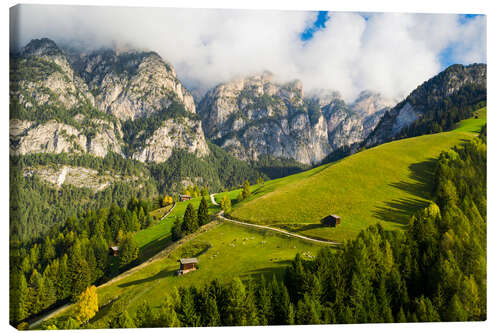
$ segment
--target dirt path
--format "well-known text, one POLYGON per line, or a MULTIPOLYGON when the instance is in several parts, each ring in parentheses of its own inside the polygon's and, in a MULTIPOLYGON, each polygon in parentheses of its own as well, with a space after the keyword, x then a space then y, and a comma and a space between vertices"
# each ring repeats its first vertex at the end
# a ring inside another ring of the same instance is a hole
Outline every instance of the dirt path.
POLYGON ((225 221, 242 225, 249 226, 255 228, 270 230, 284 234, 294 237, 318 243, 334 245, 339 246, 337 245, 342 245, 342 243, 330 241, 321 240, 308 237, 293 233, 281 230, 276 228, 248 223, 235 220, 227 218, 223 216, 223 210, 216 215, 220 218, 225 221))
POLYGON ((171 207, 167 213, 163 215, 164 216, 159 219, 162 220, 166 218, 172 211, 175 207, 176 206, 176 202, 175 201, 172 207, 171 207))
POLYGON ((219 206, 219 205, 215 200, 214 195, 216 194, 210 194, 210 198, 212 203, 213 204, 217 206, 219 206))

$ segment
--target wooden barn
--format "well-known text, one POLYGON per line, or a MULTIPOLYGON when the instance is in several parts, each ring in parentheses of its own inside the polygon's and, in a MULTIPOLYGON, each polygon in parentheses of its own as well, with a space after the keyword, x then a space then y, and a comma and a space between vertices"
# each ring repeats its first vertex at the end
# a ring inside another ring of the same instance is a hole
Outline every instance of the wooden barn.
POLYGON ((331 227, 336 227, 336 225, 340 224, 340 216, 331 214, 325 217, 321 220, 321 223, 331 227))
POLYGON ((192 197, 188 195, 181 195, 183 194, 179 195, 180 202, 181 201, 186 201, 191 199, 192 197))
POLYGON ((109 249, 109 255, 116 256, 119 254, 119 246, 110 246, 109 249))
POLYGON ((198 259, 196 258, 182 258, 178 260, 180 263, 180 267, 178 271, 177 272, 178 275, 182 275, 188 273, 197 269, 198 259))

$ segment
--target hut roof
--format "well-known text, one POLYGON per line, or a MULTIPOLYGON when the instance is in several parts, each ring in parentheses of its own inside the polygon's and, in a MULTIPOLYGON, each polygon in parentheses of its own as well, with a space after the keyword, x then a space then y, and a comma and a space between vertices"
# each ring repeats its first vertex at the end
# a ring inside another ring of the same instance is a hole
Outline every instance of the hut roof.
POLYGON ((198 263, 198 259, 196 258, 182 258, 180 260, 179 258, 179 262, 182 264, 197 263, 198 263))

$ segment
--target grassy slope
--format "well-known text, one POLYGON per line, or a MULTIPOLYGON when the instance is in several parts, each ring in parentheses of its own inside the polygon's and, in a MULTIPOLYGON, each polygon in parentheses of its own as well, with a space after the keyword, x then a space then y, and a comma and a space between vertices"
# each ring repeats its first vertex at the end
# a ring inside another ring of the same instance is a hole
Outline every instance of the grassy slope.
MULTIPOLYGON (((186 208, 188 203, 192 203, 196 211, 201 201, 201 197, 187 201, 177 203, 171 213, 164 219, 159 221, 155 224, 146 229, 140 231, 135 234, 134 238, 140 249, 140 256, 141 262, 149 258, 163 249, 171 242, 171 230, 177 216, 182 220, 186 208)), ((149 213, 151 214, 160 217, 164 215, 168 211, 169 207, 164 207, 149 213)), ((218 211, 217 207, 211 204, 209 197, 206 198, 209 205, 209 214, 214 214, 218 211)))
POLYGON ((452 131, 395 141, 369 149, 334 163, 307 171, 303 173, 283 178, 253 187, 253 194, 249 199, 233 206, 234 210, 231 214, 234 218, 259 224, 272 225, 304 235, 340 241, 354 237, 370 224, 381 223, 386 229, 403 229, 411 215, 417 210, 427 204, 432 190, 432 174, 436 159, 441 151, 446 150, 475 135, 486 121, 486 108, 478 112, 478 119, 473 118, 461 122, 456 130, 452 131), (335 228, 321 227, 320 218, 333 213, 341 216, 341 224, 335 228))
MULTIPOLYGON (((125 278, 110 285, 98 289, 99 299, 99 304, 105 304, 118 296, 126 298, 129 303, 129 307, 133 310, 146 299, 154 306, 160 305, 166 291, 170 290, 175 286, 202 285, 216 278, 226 281, 238 275, 244 280, 250 276, 271 275, 279 275, 283 273, 283 269, 298 252, 307 255, 314 255, 321 246, 293 238, 279 236, 275 233, 259 231, 227 223, 222 223, 173 251, 169 256, 164 259, 157 261, 125 278), (210 249, 199 256, 199 269, 184 276, 176 276, 175 272, 179 267, 177 260, 182 256, 191 256, 190 247, 200 245, 210 244, 210 249)), ((95 320, 103 320, 107 311, 106 307, 103 307, 95 320)))

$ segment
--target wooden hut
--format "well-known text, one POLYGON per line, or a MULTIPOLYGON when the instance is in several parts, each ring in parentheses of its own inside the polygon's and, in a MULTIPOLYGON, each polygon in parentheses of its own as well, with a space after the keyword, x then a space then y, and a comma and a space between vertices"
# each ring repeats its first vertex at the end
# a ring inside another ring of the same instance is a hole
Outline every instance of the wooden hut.
POLYGON ((197 269, 198 259, 196 258, 182 258, 178 260, 180 263, 180 267, 178 271, 178 275, 182 275, 188 273, 197 269))
POLYGON ((116 256, 118 255, 119 251, 119 246, 110 246, 109 249, 109 255, 116 256))
POLYGON ((325 217, 321 220, 321 223, 331 227, 336 227, 336 225, 340 224, 340 216, 332 214, 325 217))
POLYGON ((186 201, 191 199, 192 197, 189 195, 181 195, 183 194, 179 195, 180 201, 186 201))

